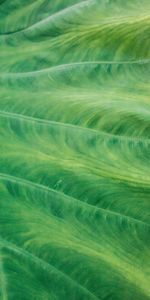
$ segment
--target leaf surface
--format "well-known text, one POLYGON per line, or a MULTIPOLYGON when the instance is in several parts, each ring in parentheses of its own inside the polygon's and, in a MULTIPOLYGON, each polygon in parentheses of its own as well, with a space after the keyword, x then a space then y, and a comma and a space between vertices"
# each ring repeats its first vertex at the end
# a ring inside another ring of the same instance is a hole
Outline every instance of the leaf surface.
POLYGON ((146 0, 120 1, 89 0, 85 1, 62 0, 10 1, 0 1, 0 142, 1 146, 0 165, 0 299, 7 300, 149 300, 150 259, 149 255, 150 241, 150 106, 150 47, 149 38, 150 20, 149 16, 150 2, 146 0))

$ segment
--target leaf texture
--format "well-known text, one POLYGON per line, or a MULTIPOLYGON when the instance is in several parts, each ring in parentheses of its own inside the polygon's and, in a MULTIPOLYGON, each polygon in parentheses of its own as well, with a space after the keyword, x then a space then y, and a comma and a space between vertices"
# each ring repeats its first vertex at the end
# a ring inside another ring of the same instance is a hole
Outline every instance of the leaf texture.
POLYGON ((0 299, 7 300, 150 300, 150 259, 149 255, 150 241, 150 97, 150 20, 149 16, 150 4, 148 0, 139 1, 103 0, 54 0, 21 0, 7 1, 0 1, 0 137, 1 141, 0 172, 0 299))

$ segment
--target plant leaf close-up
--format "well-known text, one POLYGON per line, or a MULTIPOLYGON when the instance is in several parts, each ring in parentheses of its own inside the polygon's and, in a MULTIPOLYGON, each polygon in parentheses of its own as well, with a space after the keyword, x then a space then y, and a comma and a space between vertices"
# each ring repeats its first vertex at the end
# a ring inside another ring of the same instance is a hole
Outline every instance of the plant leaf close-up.
POLYGON ((2 0, 0 4, 0 217, 0 300, 150 300, 150 0, 82 0, 2 0))

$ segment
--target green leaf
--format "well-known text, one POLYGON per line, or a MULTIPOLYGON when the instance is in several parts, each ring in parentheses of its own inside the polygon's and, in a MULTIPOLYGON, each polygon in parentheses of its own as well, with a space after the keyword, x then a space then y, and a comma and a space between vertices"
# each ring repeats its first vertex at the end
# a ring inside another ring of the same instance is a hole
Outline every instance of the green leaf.
POLYGON ((0 1, 0 142, 1 146, 0 157, 0 299, 5 300, 144 300, 150 299, 150 256, 150 214, 150 103, 149 99, 150 89, 150 48, 149 39, 150 19, 148 13, 150 4, 148 0, 139 1, 103 0, 72 1, 20 0, 6 1, 0 1))

